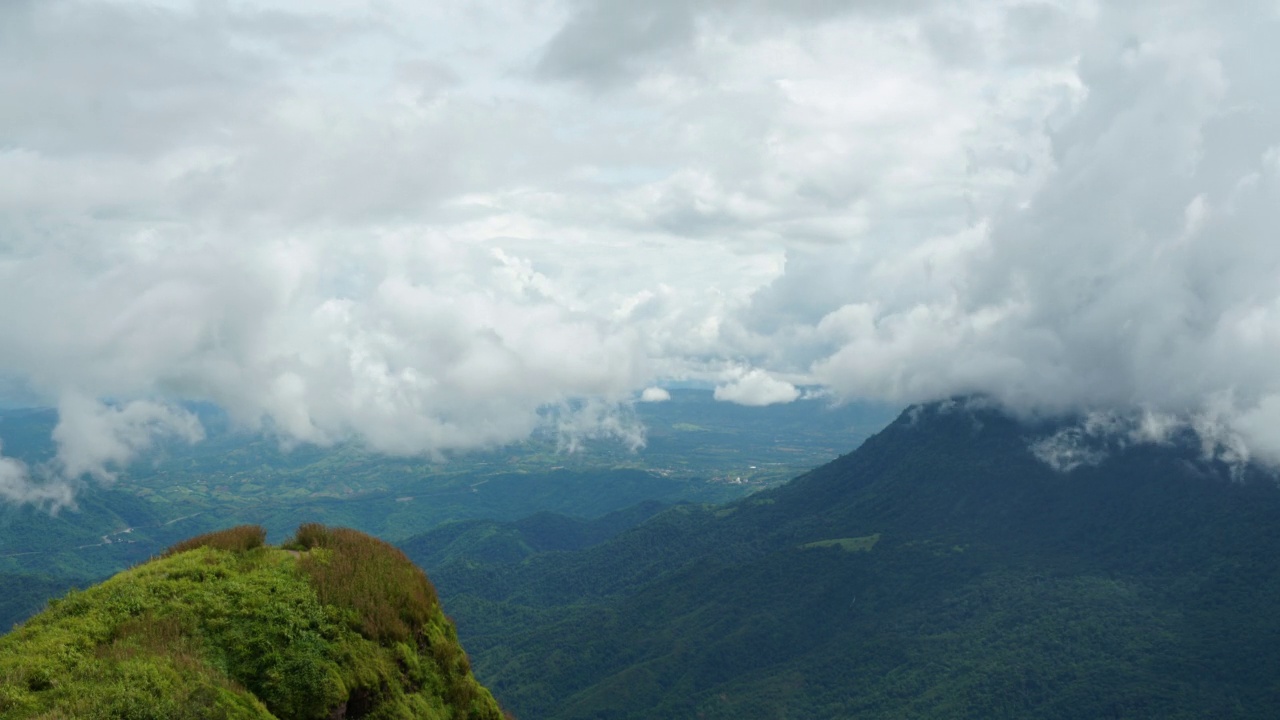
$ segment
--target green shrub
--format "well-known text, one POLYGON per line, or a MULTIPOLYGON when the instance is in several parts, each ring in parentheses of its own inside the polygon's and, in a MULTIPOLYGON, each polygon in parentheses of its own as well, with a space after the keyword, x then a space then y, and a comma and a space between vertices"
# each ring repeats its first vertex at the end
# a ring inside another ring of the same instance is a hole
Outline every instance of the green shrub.
POLYGON ((197 536, 180 542, 170 547, 161 556, 167 557, 201 547, 208 547, 216 549, 237 552, 245 551, 264 546, 267 533, 263 527, 256 525, 243 525, 197 536))
POLYGON ((328 528, 319 523, 303 523, 297 530, 294 537, 282 546, 288 549, 301 550, 309 550, 315 547, 322 547, 330 535, 328 528))
POLYGON ((369 535, 345 528, 329 528, 316 524, 300 526, 294 545, 328 552, 306 554, 300 558, 299 565, 310 578, 322 603, 353 609, 358 619, 358 630, 367 638, 381 642, 407 641, 419 635, 439 606, 435 591, 424 574, 399 549, 369 535))
MULTIPOLYGON (((411 644, 433 668, 416 674, 414 682, 438 687, 444 701, 455 709, 457 718, 494 718, 492 697, 473 678, 469 661, 457 639, 456 630, 441 611, 435 590, 424 573, 397 548, 364 533, 344 528, 330 528, 317 524, 307 524, 299 527, 291 546, 309 550, 299 557, 299 565, 311 580, 322 603, 352 610, 353 627, 367 639, 383 644, 411 644)), ((401 667, 417 664, 400 660, 401 667)))

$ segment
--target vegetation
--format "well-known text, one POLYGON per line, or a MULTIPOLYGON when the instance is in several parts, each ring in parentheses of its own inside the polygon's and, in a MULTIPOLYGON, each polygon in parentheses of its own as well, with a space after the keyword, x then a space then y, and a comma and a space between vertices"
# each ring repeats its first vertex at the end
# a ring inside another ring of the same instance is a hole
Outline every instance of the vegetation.
MULTIPOLYGON (((369 536, 319 525, 302 525, 280 549, 264 546, 260 527, 211 533, 88 591, 73 592, 0 642, 0 717, 496 717, 497 708, 471 674, 457 637, 470 649, 477 677, 522 717, 626 720, 657 717, 750 718, 1271 718, 1280 702, 1280 495, 1275 478, 1255 468, 1225 467, 1188 436, 1163 445, 1112 445, 1104 462, 1060 475, 1035 458, 1028 446, 1059 426, 1026 426, 996 413, 937 406, 914 409, 852 453, 786 483, 727 503, 652 502, 585 520, 544 512, 512 519, 521 496, 488 520, 468 515, 403 540, 400 553, 369 536), (456 635, 426 580, 408 561, 424 566, 459 624, 456 635)), ((558 469, 546 475, 494 474, 479 489, 557 493, 580 487, 597 495, 575 501, 605 509, 655 475, 632 470, 594 477, 558 469)), ((154 524, 152 544, 167 533, 149 501, 132 504, 116 490, 86 492, 78 518, 154 524)), ((92 564, 67 561, 66 574, 37 576, 42 564, 20 554, 0 570, 25 572, 36 592, 52 592, 92 564)), ((87 531, 5 509, 0 527, 79 538, 87 531)), ((149 546, 125 534, 92 549, 120 560, 149 546)), ((677 430, 715 440, 714 422, 690 422, 677 430)), ((342 513, 390 506, 332 499, 342 513)))
POLYGON ((994 413, 931 407, 913 410, 851 454, 780 487, 724 506, 678 505, 593 547, 503 559, 432 547, 427 535, 404 546, 412 558, 423 560, 455 617, 480 679, 520 716, 557 719, 682 717, 823 719, 837 717, 902 718, 1272 718, 1280 702, 1280 568, 1280 492, 1274 478, 1254 468, 1229 468, 1206 456, 1192 437, 1161 446, 1110 446, 1107 461, 1063 475, 1034 458, 1027 446, 1057 426, 1025 426, 994 413))
MULTIPOLYGON (((590 441, 575 453, 561 452, 553 431, 496 451, 445 458, 387 458, 355 445, 283 448, 274 437, 238 432, 213 408, 194 407, 209 437, 192 447, 178 441, 158 448, 143 461, 121 470, 119 480, 108 490, 89 483, 77 494, 77 507, 52 516, 40 508, 0 504, 0 571, 8 591, 0 601, 0 632, 24 618, 70 586, 84 587, 143 561, 183 538, 238 523, 262 525, 272 543, 282 541, 303 518, 355 528, 395 542, 458 520, 513 521, 541 512, 576 518, 596 518, 643 502, 721 502, 744 496, 832 458, 890 420, 883 408, 860 406, 832 408, 817 400, 765 408, 744 408, 714 401, 709 391, 674 390, 670 402, 637 404, 635 416, 647 426, 648 445, 637 453, 616 442, 590 441)), ((0 410, 0 436, 5 454, 36 466, 51 459, 56 450, 50 436, 57 419, 52 410, 0 410)), ((604 538, 585 535, 572 543, 595 542, 604 538)), ((503 552, 528 552, 514 544, 503 552)), ((535 542, 536 550, 553 549, 535 542)))
POLYGON ((880 533, 854 538, 843 538, 817 541, 806 543, 800 546, 805 549, 834 547, 849 552, 868 552, 872 550, 880 539, 880 533))
POLYGON ((383 542, 351 530, 304 525, 290 550, 263 546, 261 527, 244 526, 206 535, 175 545, 162 557, 126 571, 97 586, 69 594, 0 640, 0 717, 13 718, 420 718, 496 720, 502 716, 492 696, 475 682, 454 631, 425 576, 400 553, 383 542))
POLYGON ((167 557, 194 549, 203 547, 234 552, 242 552, 264 546, 266 538, 266 532, 261 526, 251 525, 243 525, 224 530, 203 534, 175 544, 163 553, 163 557, 167 557))

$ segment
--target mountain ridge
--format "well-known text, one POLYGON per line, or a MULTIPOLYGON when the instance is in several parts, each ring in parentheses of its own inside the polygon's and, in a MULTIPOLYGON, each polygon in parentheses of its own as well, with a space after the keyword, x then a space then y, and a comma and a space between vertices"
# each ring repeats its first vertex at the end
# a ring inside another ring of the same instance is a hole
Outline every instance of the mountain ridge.
POLYGON ((1044 421, 1028 424, 989 409, 953 404, 913 407, 855 451, 780 486, 722 506, 680 506, 582 551, 535 554, 512 564, 460 563, 428 568, 449 603, 484 682, 518 714, 551 718, 639 718, 660 715, 716 717, 1161 717, 1267 717, 1280 700, 1280 625, 1265 608, 1280 598, 1280 575, 1268 560, 1280 551, 1280 491, 1267 473, 1255 468, 1239 474, 1185 442, 1120 447, 1098 463, 1059 473, 1035 456, 1034 442, 1071 425, 1044 421))

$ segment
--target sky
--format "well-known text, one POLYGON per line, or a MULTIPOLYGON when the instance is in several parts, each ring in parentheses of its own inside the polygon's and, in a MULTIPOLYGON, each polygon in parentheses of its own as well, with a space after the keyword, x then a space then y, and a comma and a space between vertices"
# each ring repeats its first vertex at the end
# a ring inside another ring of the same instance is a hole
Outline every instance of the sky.
POLYGON ((360 442, 379 452, 442 454, 511 443, 550 422, 569 435, 643 442, 630 403, 662 400, 664 384, 704 382, 721 401, 760 406, 819 394, 833 401, 919 402, 978 394, 1020 415, 1080 414, 1149 442, 1183 426, 1200 432, 1207 450, 1280 463, 1280 84, 1280 5, 1274 2, 1007 0, 652 0, 7 0, 0 4, 0 383, 8 403, 57 406, 59 460, 39 469, 0 455, 0 499, 60 503, 80 478, 106 480, 164 435, 199 442, 204 430, 183 402, 215 402, 239 422, 292 443, 360 442))

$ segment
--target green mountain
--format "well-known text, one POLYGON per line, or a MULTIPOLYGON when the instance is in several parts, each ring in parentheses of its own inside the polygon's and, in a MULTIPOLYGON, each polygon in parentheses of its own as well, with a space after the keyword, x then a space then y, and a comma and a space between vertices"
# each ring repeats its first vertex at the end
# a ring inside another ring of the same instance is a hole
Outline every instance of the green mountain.
POLYGON ((360 532, 305 524, 284 547, 265 547, 262 527, 243 526, 190 539, 168 550, 164 556, 122 572, 99 585, 68 594, 0 640, 0 718, 178 719, 185 718, 416 718, 498 720, 503 716, 492 696, 472 676, 468 660, 425 575, 394 548, 360 532))
POLYGON ((670 717, 727 718, 1272 718, 1280 704, 1280 493, 1274 477, 1256 467, 1233 467, 1208 456, 1195 437, 1177 437, 1162 446, 1077 434, 1079 456, 1092 460, 1066 473, 1049 468, 1031 449, 1067 425, 1021 423, 995 412, 942 404, 913 408, 856 450, 783 486, 722 506, 679 505, 592 547, 508 555, 444 551, 426 535, 404 544, 410 557, 422 559, 452 611, 480 678, 519 717, 608 719, 670 717))
POLYGON ((457 562, 510 563, 544 552, 580 550, 598 544, 649 519, 670 506, 658 501, 649 501, 590 520, 543 512, 509 523, 486 520, 469 520, 449 523, 403 542, 400 549, 418 558, 419 564, 439 567, 457 562))

